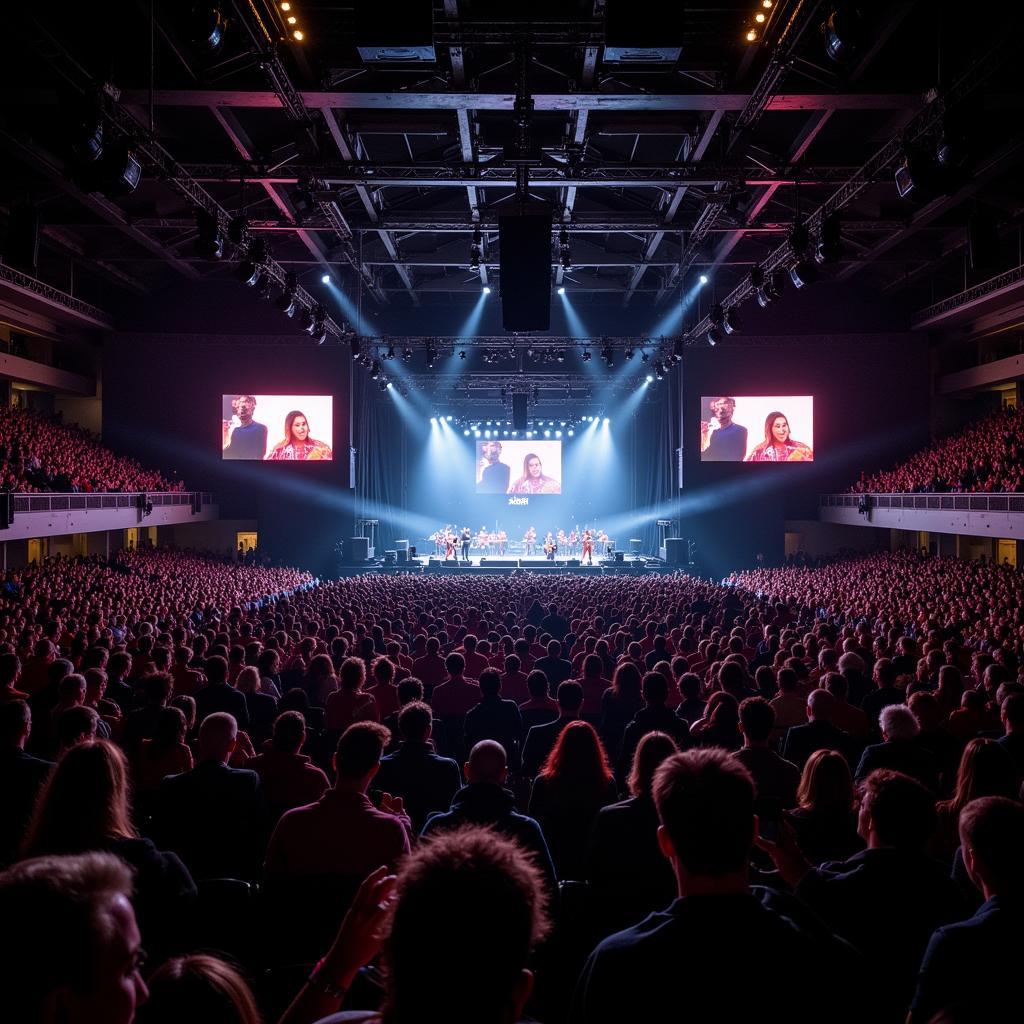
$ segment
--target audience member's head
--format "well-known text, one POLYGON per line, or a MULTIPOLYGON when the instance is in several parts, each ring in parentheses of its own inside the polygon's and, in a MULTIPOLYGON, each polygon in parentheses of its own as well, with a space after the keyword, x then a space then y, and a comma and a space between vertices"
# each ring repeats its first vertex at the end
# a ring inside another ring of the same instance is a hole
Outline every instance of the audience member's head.
POLYGON ((378 722, 363 721, 350 725, 339 739, 334 759, 334 764, 339 785, 343 783, 365 789, 379 768, 381 757, 390 740, 390 731, 378 722))
POLYGON ((204 953, 167 959, 148 979, 149 998, 137 1017, 138 1024, 181 1024, 187 1020, 197 1024, 262 1024, 254 996, 239 972, 225 961, 204 953))
POLYGON ((667 758, 678 752, 678 748, 673 738, 666 733, 653 730, 642 737, 634 753, 632 768, 627 783, 631 796, 650 798, 656 771, 667 758))
POLYGON ((862 782, 858 831, 871 848, 886 847, 910 851, 922 851, 935 829, 936 817, 934 798, 928 789, 915 779, 901 773, 887 769, 876 769, 862 782))

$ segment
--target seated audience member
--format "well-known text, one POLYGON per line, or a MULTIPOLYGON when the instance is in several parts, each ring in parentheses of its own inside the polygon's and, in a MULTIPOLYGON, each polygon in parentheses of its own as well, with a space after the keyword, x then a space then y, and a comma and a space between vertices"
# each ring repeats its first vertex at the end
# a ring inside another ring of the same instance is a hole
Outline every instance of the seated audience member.
POLYGON ((449 811, 432 815, 423 827, 421 835, 426 838, 440 831, 448 831, 468 825, 489 827, 513 840, 523 849, 532 854, 537 865, 543 873, 550 893, 556 892, 555 870, 544 834, 536 819, 516 812, 513 793, 505 788, 508 777, 507 757, 503 748, 496 741, 484 740, 474 746, 464 767, 466 784, 454 795, 449 811))
POLYGON ((791 727, 787 732, 783 752, 784 757, 802 769, 808 758, 814 751, 822 749, 837 750, 852 766, 854 762, 854 747, 849 736, 831 722, 831 715, 835 700, 827 690, 815 689, 807 696, 807 724, 791 727))
POLYGON ((24 749, 31 731, 31 712, 25 700, 13 699, 0 705, 0 867, 9 864, 15 859, 39 792, 53 767, 52 762, 29 755, 24 749))
POLYGON ((311 658, 306 672, 301 681, 301 686, 308 695, 311 706, 318 707, 325 707, 328 697, 339 689, 339 680, 335 673, 333 663, 329 655, 321 653, 315 655, 311 658))
POLYGON ((934 758, 938 771, 940 795, 947 795, 952 791, 963 746, 958 740, 953 737, 945 725, 942 707, 936 695, 930 692, 922 691, 912 694, 908 700, 908 705, 919 725, 917 744, 934 758))
POLYGON ((865 742, 869 732, 869 723, 865 713, 849 701, 849 686, 847 678, 839 672, 829 672, 822 678, 821 685, 833 696, 832 723, 847 733, 856 743, 865 742))
POLYGON ((560 683, 570 678, 572 674, 572 664, 562 656, 562 645, 559 639, 552 639, 547 644, 545 656, 538 658, 535 663, 535 669, 543 671, 548 679, 550 686, 556 690, 560 683))
POLYGON ((681 700, 676 709, 677 716, 687 722, 689 726, 703 718, 706 705, 706 701, 701 698, 701 681, 698 674, 691 672, 685 672, 679 679, 678 687, 680 692, 681 700))
POLYGON ((529 856, 516 844, 488 829, 465 828, 433 837, 404 860, 396 878, 379 869, 366 879, 329 952, 319 963, 279 1024, 310 1024, 317 1020, 353 1019, 348 1015, 333 1016, 360 969, 383 947, 385 1005, 381 1013, 358 1013, 360 1024, 418 1024, 423 1021, 443 1021, 453 1024, 506 1024, 520 1020, 534 982, 528 966, 531 950, 547 931, 546 896, 541 875, 529 856), (450 972, 452 951, 459 950, 459 983, 453 987, 436 984, 450 972))
POLYGON ((381 864, 393 866, 410 850, 409 823, 401 798, 384 793, 377 808, 366 794, 379 770, 382 753, 389 738, 386 728, 377 722, 356 722, 341 735, 333 760, 336 782, 316 803, 290 810, 278 821, 267 850, 265 873, 268 879, 307 876, 353 880, 364 877, 381 864))
POLYGON ((17 654, 11 653, 1 653, 0 658, 0 703, 15 700, 27 700, 30 695, 17 687, 20 679, 22 670, 21 662, 17 654))
POLYGON ((850 769, 845 759, 836 751, 818 750, 811 755, 804 767, 797 793, 797 806, 785 813, 785 819, 794 830, 800 849, 811 864, 817 865, 827 861, 844 860, 865 848, 865 842, 857 832, 856 796, 850 769))
POLYGON ((855 1020, 855 999, 836 1000, 839 964, 850 970, 850 951, 835 943, 813 922, 801 923, 770 908, 768 891, 749 888, 748 865, 755 832, 754 784, 746 769, 721 749, 699 749, 677 754, 664 761, 655 775, 654 798, 660 822, 658 844, 674 870, 678 898, 665 909, 603 940, 588 958, 579 980, 570 1017, 574 1024, 616 1024, 628 1020, 665 1021, 667 1007, 681 1007, 672 1014, 697 1021, 754 1020, 763 1015, 765 997, 800 964, 800 983, 786 987, 786 1019, 810 1024, 821 1020, 823 1007, 828 1007, 831 1021, 855 1020), (737 942, 758 953, 737 964, 732 957, 708 953, 735 948, 737 942), (682 965, 692 965, 700 980, 680 995, 679 972, 682 965))
POLYGON ((875 688, 864 697, 861 703, 861 709, 867 715, 870 729, 877 734, 879 717, 883 708, 891 704, 903 704, 906 694, 896 685, 899 677, 899 671, 895 662, 887 658, 878 658, 873 669, 872 678, 875 688))
POLYGON ((585 877, 586 844, 594 819, 601 808, 617 801, 617 791, 604 749, 594 727, 582 720, 566 723, 533 783, 528 811, 539 823, 545 834, 559 879, 579 880, 585 877))
POLYGON ((145 956, 132 905, 133 882, 131 869, 119 858, 109 853, 91 852, 74 856, 49 856, 23 861, 0 874, 0 937, 0 980, 4 1019, 21 1024, 130 1024, 149 993, 141 974, 145 956))
POLYGON ((148 838, 140 837, 131 821, 127 762, 121 750, 105 740, 72 748, 59 761, 42 789, 20 851, 25 858, 103 851, 114 854, 135 870, 132 901, 143 938, 151 946, 165 950, 181 937, 182 925, 196 896, 196 886, 182 862, 172 853, 159 851, 148 838))
POLYGON ((249 724, 249 730, 253 743, 258 746, 270 736, 277 713, 278 700, 263 691, 258 669, 253 666, 245 666, 238 674, 235 686, 245 699, 249 724))
POLYGON ((187 721, 182 711, 176 707, 161 707, 151 738, 143 739, 132 761, 135 797, 147 797, 156 791, 165 777, 189 771, 194 767, 192 752, 185 740, 187 733, 187 721))
POLYGON ((206 660, 205 673, 208 684, 195 693, 198 720, 200 725, 212 713, 229 713, 235 720, 239 729, 244 730, 249 727, 248 709, 245 696, 232 686, 227 679, 228 668, 226 659, 216 654, 206 660))
POLYGON ((107 682, 107 676, 105 670, 93 667, 85 670, 83 674, 86 681, 86 690, 85 705, 93 708, 107 725, 111 735, 119 735, 123 725, 123 716, 119 707, 115 702, 106 698, 107 682))
POLYGON ((644 674, 641 683, 641 691, 645 703, 627 727, 624 733, 619 755, 616 777, 622 790, 626 789, 626 780, 632 770, 634 755, 638 745, 643 736, 650 732, 659 731, 670 735, 680 750, 690 745, 689 727, 667 706, 668 694, 668 684, 664 676, 652 671, 644 674))
POLYGON ((261 753, 246 766, 259 774, 271 824, 275 824, 287 810, 316 802, 330 786, 327 775, 301 752, 306 739, 306 723, 299 711, 286 711, 279 715, 273 725, 272 738, 261 753))
POLYGON ((514 700, 518 706, 530 700, 531 694, 527 685, 528 675, 522 671, 521 662, 518 656, 514 654, 508 654, 503 660, 504 671, 501 678, 502 682, 502 692, 506 699, 514 700))
POLYGON ((969 802, 961 813, 959 827, 966 872, 986 900, 972 918, 938 928, 930 939, 922 961, 909 1019, 910 1024, 924 1024, 946 1014, 942 1019, 973 1021, 996 1021, 1013 1015, 1019 999, 1020 940, 1024 926, 1022 894, 1024 863, 1024 807, 1017 801, 992 795, 969 802))
MULTIPOLYGON (((391 734, 391 742, 386 749, 386 753, 394 753, 398 748, 401 738, 399 726, 399 719, 402 709, 411 702, 425 702, 423 681, 414 676, 407 676, 398 683, 397 688, 399 708, 385 719, 382 724, 386 726, 391 734)), ((448 746, 444 724, 435 715, 432 719, 430 739, 436 752, 443 756, 448 756, 448 746)))
POLYGON ((978 737, 972 740, 965 747, 961 758, 954 791, 950 799, 939 802, 936 806, 938 824, 929 849, 932 855, 948 863, 952 861, 960 844, 959 825, 961 812, 969 803, 980 798, 996 796, 1016 799, 1020 791, 1020 780, 1011 756, 996 740, 978 737))
POLYGON ((508 756, 510 769, 514 774, 520 767, 523 735, 522 720, 518 707, 514 701, 502 699, 501 676, 497 669, 485 668, 479 676, 480 700, 466 715, 464 726, 464 749, 471 749, 478 742, 485 739, 491 739, 501 744, 508 756))
POLYGON ((327 696, 325 705, 326 727, 329 732, 344 732, 352 723, 360 721, 378 721, 379 715, 375 698, 363 688, 366 680, 366 664, 361 658, 349 657, 342 663, 338 679, 339 687, 327 696))
POLYGON ((148 979, 149 998, 136 1016, 137 1024, 180 1024, 184 1021, 193 1021, 197 1024, 212 1022, 219 1024, 261 1024, 261 1019, 253 993, 238 971, 227 962, 210 955, 197 954, 173 958, 160 965, 148 979))
POLYGON ((830 862, 814 869, 801 854, 791 834, 783 832, 778 844, 759 839, 758 844, 772 855, 784 880, 795 887, 795 894, 840 936, 858 949, 864 958, 863 976, 872 994, 874 1020, 902 1024, 912 997, 917 970, 932 930, 963 918, 968 914, 958 889, 944 866, 928 858, 924 850, 935 828, 934 796, 918 780, 888 769, 878 769, 864 780, 858 826, 868 848, 845 861, 830 862))
POLYGON ((190 667, 190 663, 193 657, 193 650, 185 646, 180 646, 174 651, 173 662, 170 671, 173 681, 173 691, 176 695, 181 694, 193 696, 206 683, 206 679, 202 672, 190 667))
POLYGON ((548 723, 533 726, 527 734, 523 749, 522 770, 525 778, 533 778, 543 766, 562 731, 569 723, 578 719, 583 700, 583 691, 579 683, 567 680, 558 686, 557 697, 558 717, 548 723))
POLYGON ((776 715, 776 722, 773 740, 783 740, 789 728, 807 723, 807 704, 806 691, 801 688, 799 678, 793 668, 781 668, 777 675, 778 693, 769 701, 776 715))
POLYGON ((524 733, 528 735, 531 728, 536 725, 545 724, 559 718, 559 709, 557 701, 550 694, 550 688, 546 677, 543 672, 532 670, 527 677, 527 686, 530 696, 528 700, 520 704, 519 708, 523 724, 524 733))
POLYGON ((447 810, 461 785, 461 775, 457 761, 436 755, 431 739, 432 731, 432 714, 429 706, 419 700, 404 705, 398 717, 398 730, 401 742, 397 751, 382 758, 379 771, 374 781, 375 788, 401 798, 414 830, 418 832, 432 813, 447 810))
POLYGON ((399 709, 399 702, 395 680, 396 665, 388 658, 382 656, 374 659, 371 668, 371 675, 374 682, 367 690, 374 698, 377 706, 378 718, 382 720, 399 709))
POLYGON ((1000 719, 1005 734, 997 741, 1007 749, 1014 761, 1018 775, 1024 780, 1024 693, 1012 693, 1002 701, 1000 708, 1000 719))
POLYGON ((752 697, 744 700, 739 706, 740 726, 744 747, 733 755, 747 768, 755 782, 760 814, 764 814, 767 807, 771 806, 779 811, 789 809, 796 805, 801 773, 797 766, 781 757, 768 745, 774 727, 775 713, 770 703, 761 697, 752 697))
POLYGON ((731 694, 719 689, 710 695, 703 718, 691 726, 690 737, 695 745, 705 747, 720 747, 728 751, 737 750, 742 746, 742 737, 739 731, 739 715, 737 698, 731 694))
POLYGON ((266 833, 266 808, 259 777, 253 770, 229 768, 229 761, 238 741, 238 726, 231 714, 213 711, 202 723, 199 730, 196 765, 193 769, 164 779, 154 799, 152 834, 157 843, 176 852, 196 879, 228 877, 248 879, 257 877, 266 833))
POLYGON ((112 653, 107 663, 107 670, 108 682, 106 696, 118 705, 123 715, 127 715, 134 705, 134 690, 125 680, 132 674, 132 657, 127 651, 117 650, 112 653))
POLYGON ((161 672, 148 675, 141 680, 140 687, 144 695, 144 703, 127 714, 121 736, 121 744, 130 757, 135 757, 144 739, 150 739, 154 736, 161 713, 165 709, 173 690, 173 680, 170 674, 161 672))
POLYGON ((62 712, 57 720, 54 738, 56 745, 56 757, 58 761, 65 752, 78 745, 91 742, 96 739, 100 719, 93 708, 82 705, 77 705, 62 712))
POLYGON ((425 646, 425 652, 421 657, 414 659, 411 670, 413 675, 422 680, 426 697, 429 698, 434 688, 442 683, 447 676, 444 657, 440 653, 440 641, 435 635, 427 638, 425 646))
POLYGON ((603 807, 595 818, 586 856, 586 877, 590 884, 595 915, 599 918, 603 935, 638 922, 647 915, 669 904, 675 896, 675 882, 670 864, 661 853, 657 842, 658 818, 652 794, 655 773, 664 760, 679 751, 671 735, 651 731, 642 738, 637 746, 628 780, 629 799, 603 807))
POLYGON ((883 742, 866 747, 860 759, 854 778, 858 784, 876 769, 885 768, 907 775, 918 780, 934 794, 938 792, 939 775, 937 764, 933 755, 918 743, 919 725, 911 710, 903 704, 892 704, 882 709, 879 720, 883 742))
POLYGON ((622 738, 626 728, 643 705, 641 686, 642 675, 636 664, 623 659, 616 667, 612 679, 612 684, 602 696, 599 732, 601 738, 610 759, 614 761, 618 756, 622 738))
POLYGON ((987 712, 985 696, 981 691, 974 689, 967 689, 962 693, 960 707, 951 713, 948 720, 948 728, 951 734, 962 743, 966 743, 987 728, 987 712))

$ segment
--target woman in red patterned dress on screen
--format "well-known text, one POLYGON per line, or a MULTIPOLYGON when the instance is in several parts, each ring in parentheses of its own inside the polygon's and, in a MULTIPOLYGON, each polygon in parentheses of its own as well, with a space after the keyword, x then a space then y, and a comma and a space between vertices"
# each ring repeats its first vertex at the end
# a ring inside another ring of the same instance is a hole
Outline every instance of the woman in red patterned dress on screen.
POLYGON ((310 430, 307 419, 301 411, 293 410, 287 414, 285 421, 284 440, 275 445, 271 452, 266 456, 266 460, 285 461, 301 461, 332 460, 332 450, 326 443, 313 439, 309 436, 310 430))
POLYGON ((782 412, 774 411, 767 416, 765 423, 765 440, 756 446, 747 457, 746 461, 759 462, 813 461, 813 451, 809 446, 791 438, 788 419, 782 412))

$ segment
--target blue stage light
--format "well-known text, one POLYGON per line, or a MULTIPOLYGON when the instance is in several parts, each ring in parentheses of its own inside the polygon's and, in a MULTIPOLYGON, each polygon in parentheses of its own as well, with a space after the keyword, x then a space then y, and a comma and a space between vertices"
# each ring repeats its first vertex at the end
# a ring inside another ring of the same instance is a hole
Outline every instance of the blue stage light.
POLYGON ((321 278, 322 284, 329 284, 331 280, 330 275, 324 274, 321 278))
POLYGON ((699 280, 701 285, 707 284, 709 279, 705 274, 700 274, 699 280))

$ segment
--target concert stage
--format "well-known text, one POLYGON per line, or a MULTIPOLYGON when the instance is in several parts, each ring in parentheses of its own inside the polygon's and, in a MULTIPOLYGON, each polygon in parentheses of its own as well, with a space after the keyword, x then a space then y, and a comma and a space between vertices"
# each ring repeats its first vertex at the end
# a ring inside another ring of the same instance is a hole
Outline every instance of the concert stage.
POLYGON ((471 558, 469 562, 441 559, 431 555, 393 564, 383 564, 375 561, 360 565, 347 565, 340 568, 340 575, 347 576, 369 572, 378 573, 406 573, 452 575, 498 575, 507 576, 526 572, 542 574, 566 574, 599 577, 606 575, 634 575, 648 573, 665 573, 681 571, 692 571, 692 567, 667 565, 659 560, 637 556, 625 557, 621 561, 603 559, 593 565, 582 564, 576 559, 550 561, 544 558, 471 558))

